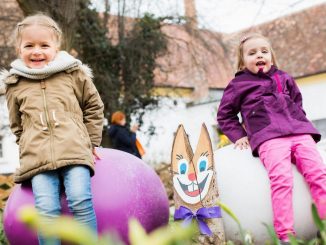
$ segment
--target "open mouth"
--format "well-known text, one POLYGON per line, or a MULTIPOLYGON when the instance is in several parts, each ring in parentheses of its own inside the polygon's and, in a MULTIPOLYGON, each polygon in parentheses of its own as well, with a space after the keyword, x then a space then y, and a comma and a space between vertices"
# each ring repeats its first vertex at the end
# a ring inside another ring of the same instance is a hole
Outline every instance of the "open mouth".
POLYGON ((45 61, 45 59, 31 59, 31 61, 36 63, 45 61))
POLYGON ((203 190, 207 181, 209 174, 207 174, 207 175, 201 183, 197 184, 194 182, 188 185, 182 184, 178 178, 178 181, 181 187, 185 194, 191 197, 194 197, 199 195, 203 190))
POLYGON ((256 64, 256 66, 265 66, 266 63, 263 61, 258 61, 256 64))

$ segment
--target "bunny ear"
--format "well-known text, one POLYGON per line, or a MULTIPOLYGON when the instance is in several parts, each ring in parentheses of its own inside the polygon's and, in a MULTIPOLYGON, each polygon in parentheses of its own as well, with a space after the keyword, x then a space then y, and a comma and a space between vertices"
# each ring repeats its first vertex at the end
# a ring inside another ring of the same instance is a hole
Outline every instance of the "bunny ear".
POLYGON ((214 160, 211 140, 206 126, 203 122, 200 135, 194 155, 192 161, 192 165, 195 170, 196 178, 197 183, 199 192, 198 197, 201 202, 194 204, 195 208, 199 208, 200 205, 209 206, 213 205, 212 199, 213 200, 217 199, 218 192, 216 184, 216 175, 214 165, 214 160))
POLYGON ((193 156, 193 151, 192 149, 187 135, 182 124, 180 124, 175 134, 174 142, 173 142, 171 158, 172 169, 173 169, 177 168, 177 164, 178 160, 181 156, 186 159, 190 162, 193 156))
MULTIPOLYGON (((195 198, 187 196, 188 188, 189 182, 188 177, 189 173, 194 171, 191 161, 192 161, 193 153, 188 137, 184 129, 183 125, 179 125, 178 129, 176 131, 172 149, 171 160, 171 174, 173 186, 174 197, 175 207, 178 208, 181 206, 185 206, 195 198)), ((200 199, 193 201, 194 202, 198 202, 200 199)))
POLYGON ((199 138, 194 156, 194 163, 196 163, 196 159, 200 158, 200 156, 206 155, 210 164, 214 167, 214 162, 212 146, 211 140, 206 126, 205 123, 203 123, 201 129, 200 137, 199 138))
MULTIPOLYGON (((192 160, 192 164, 194 167, 196 174, 196 178, 198 186, 200 191, 199 195, 200 199, 200 204, 205 206, 209 206, 216 205, 218 194, 218 190, 216 180, 216 175, 214 163, 214 154, 212 144, 206 125, 203 122, 201 129, 200 135, 198 141, 195 153, 192 160)), ((198 204, 195 204, 198 209, 198 204)))

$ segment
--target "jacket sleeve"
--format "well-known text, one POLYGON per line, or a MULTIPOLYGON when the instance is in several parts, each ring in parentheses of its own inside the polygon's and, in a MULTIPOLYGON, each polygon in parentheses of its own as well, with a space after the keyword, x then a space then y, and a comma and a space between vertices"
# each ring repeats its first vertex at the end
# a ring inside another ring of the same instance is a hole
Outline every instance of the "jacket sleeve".
POLYGON ((104 113, 103 115, 104 106, 99 94, 90 76, 85 73, 85 72, 81 70, 76 70, 77 74, 76 75, 78 80, 77 84, 77 88, 76 95, 83 113, 83 122, 86 127, 93 147, 99 146, 101 142, 102 138, 103 125, 104 113))
POLYGON ((241 102, 240 97, 236 95, 234 85, 231 80, 231 82, 224 91, 224 93, 218 109, 217 118, 218 124, 223 133, 234 143, 239 139, 248 135, 240 123, 238 115, 240 111, 241 102))
POLYGON ((20 139, 23 129, 22 127, 21 114, 19 109, 20 107, 16 97, 14 94, 14 90, 11 86, 7 86, 6 91, 6 96, 7 104, 9 115, 9 121, 11 130, 16 137, 16 143, 19 144, 20 139))
POLYGON ((288 87, 290 94, 292 100, 298 105, 302 108, 302 97, 301 93, 297 84, 293 78, 294 77, 290 77, 289 80, 289 87, 288 87))
POLYGON ((294 79, 290 76, 288 82, 288 88, 290 95, 291 99, 295 102, 295 104, 299 106, 305 114, 306 114, 303 108, 302 95, 294 79))

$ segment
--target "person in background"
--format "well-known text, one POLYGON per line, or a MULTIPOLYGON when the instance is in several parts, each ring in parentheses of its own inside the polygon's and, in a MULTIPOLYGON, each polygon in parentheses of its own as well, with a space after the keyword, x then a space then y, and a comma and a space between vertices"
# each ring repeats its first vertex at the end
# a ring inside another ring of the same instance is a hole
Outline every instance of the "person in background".
POLYGON ((108 134, 111 139, 113 144, 113 148, 119 150, 126 152, 127 152, 138 157, 139 158, 141 158, 140 152, 138 150, 136 144, 137 139, 136 136, 136 132, 138 129, 138 125, 134 125, 129 129, 126 125, 126 116, 123 112, 119 111, 117 111, 112 114, 111 121, 111 125, 108 130, 108 134))
POLYGON ((321 218, 326 220, 326 168, 315 144, 320 140, 321 136, 306 116, 302 106, 302 96, 294 79, 287 73, 278 69, 274 52, 267 38, 257 33, 244 37, 240 42, 238 48, 238 71, 233 79, 228 85, 225 90, 218 110, 217 117, 218 124, 221 129, 235 145, 241 149, 246 149, 250 146, 254 156, 259 156, 268 173, 270 181, 272 203, 274 216, 274 228, 282 244, 290 244, 288 234, 295 235, 293 215, 292 196, 293 185, 292 162, 296 165, 298 171, 302 174, 309 186, 312 197, 321 218), (242 114, 243 126, 239 120, 238 113, 242 114))

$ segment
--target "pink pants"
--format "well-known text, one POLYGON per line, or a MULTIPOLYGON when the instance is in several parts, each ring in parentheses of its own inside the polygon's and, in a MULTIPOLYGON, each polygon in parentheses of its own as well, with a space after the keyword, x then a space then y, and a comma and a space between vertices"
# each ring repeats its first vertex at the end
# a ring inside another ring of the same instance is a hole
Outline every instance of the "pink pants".
POLYGON ((293 176, 291 166, 291 158, 299 171, 302 174, 309 186, 311 194, 320 216, 322 219, 326 219, 326 167, 318 151, 315 143, 310 135, 297 135, 273 139, 264 142, 259 148, 259 156, 268 172, 270 180, 272 202, 274 217, 274 228, 280 240, 288 241, 287 233, 295 234, 294 228, 292 200, 293 176))

